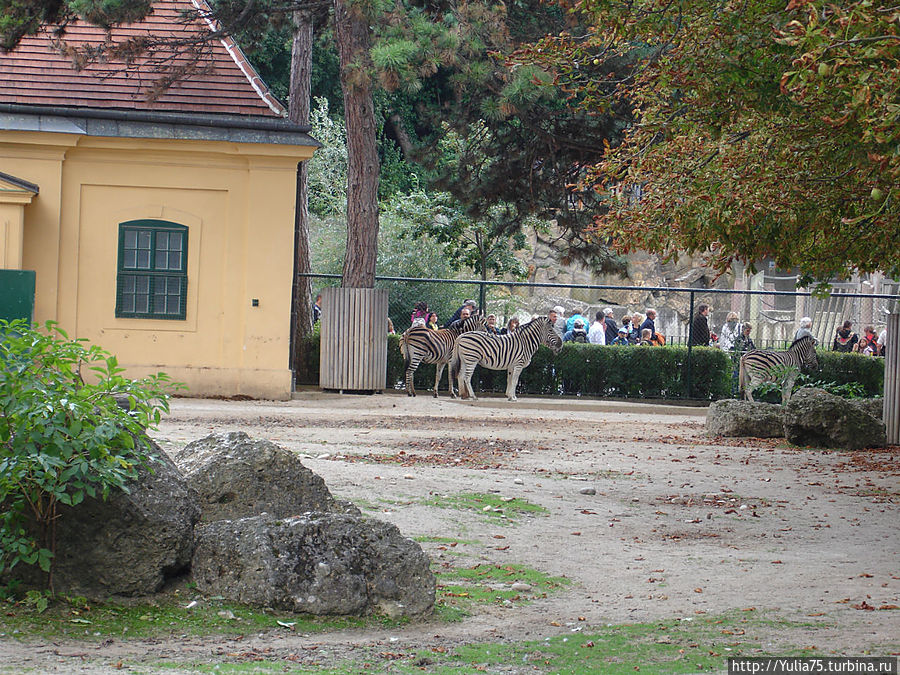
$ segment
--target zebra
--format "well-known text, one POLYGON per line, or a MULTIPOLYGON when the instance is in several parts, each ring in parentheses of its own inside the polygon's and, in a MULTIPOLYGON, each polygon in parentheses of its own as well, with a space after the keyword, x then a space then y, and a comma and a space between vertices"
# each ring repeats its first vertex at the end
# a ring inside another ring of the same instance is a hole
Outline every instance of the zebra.
POLYGON ((752 391, 762 382, 775 382, 782 378, 782 405, 786 405, 791 395, 794 383, 802 366, 819 368, 815 350, 817 342, 812 336, 804 336, 794 341, 786 351, 750 350, 740 358, 739 375, 740 387, 744 392, 747 400, 753 401, 752 391))
POLYGON ((516 401, 516 387, 522 370, 529 365, 540 344, 547 345, 556 355, 562 347, 562 340, 556 332, 550 318, 541 316, 518 328, 514 333, 498 336, 487 333, 466 333, 457 338, 450 363, 450 379, 458 378, 459 395, 464 398, 467 392, 471 400, 476 400, 471 384, 471 378, 476 365, 493 370, 507 370, 508 378, 506 395, 509 401, 516 401))
MULTIPOLYGON (((416 396, 413 380, 414 373, 421 363, 435 363, 436 367, 434 397, 438 398, 438 387, 445 366, 450 358, 454 342, 460 334, 469 331, 485 329, 485 317, 479 314, 457 322, 450 327, 434 330, 418 326, 409 328, 400 338, 400 349, 404 357, 406 389, 408 396, 416 396)), ((453 381, 448 375, 448 382, 451 395, 454 395, 453 381)))

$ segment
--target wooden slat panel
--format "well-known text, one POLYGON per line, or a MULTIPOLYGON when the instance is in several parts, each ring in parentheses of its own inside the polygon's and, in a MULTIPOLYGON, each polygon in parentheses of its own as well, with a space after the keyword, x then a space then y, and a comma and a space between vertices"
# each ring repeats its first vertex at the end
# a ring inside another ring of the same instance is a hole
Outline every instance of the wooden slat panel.
POLYGON ((385 388, 387 364, 387 324, 388 290, 380 289, 325 288, 322 294, 323 311, 321 320, 320 387, 325 389, 348 390, 381 390, 385 388))
POLYGON ((900 444, 900 338, 900 314, 892 313, 888 318, 886 344, 883 416, 889 445, 895 445, 900 444))

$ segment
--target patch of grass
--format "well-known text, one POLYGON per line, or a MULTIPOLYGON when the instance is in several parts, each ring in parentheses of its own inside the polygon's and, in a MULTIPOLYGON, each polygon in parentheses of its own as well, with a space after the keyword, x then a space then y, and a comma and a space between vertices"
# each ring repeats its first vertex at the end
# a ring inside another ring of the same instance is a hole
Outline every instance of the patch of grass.
POLYGON ((469 568, 442 567, 434 570, 437 578, 436 601, 436 611, 444 620, 453 621, 467 615, 474 604, 499 604, 508 605, 525 603, 542 597, 571 583, 566 577, 553 577, 542 572, 519 565, 480 564, 469 568), (530 589, 513 589, 513 584, 528 584, 530 589))
MULTIPOLYGON (((763 626, 754 618, 746 618, 736 614, 688 619, 676 619, 650 623, 612 625, 596 630, 586 630, 539 640, 506 644, 488 643, 467 645, 445 653, 421 652, 415 656, 419 663, 427 659, 430 673, 506 672, 510 668, 516 666, 537 672, 565 675, 623 675, 637 672, 655 675, 720 671, 725 667, 729 657, 765 655, 763 640, 755 630, 763 626)), ((778 655, 810 656, 818 653, 810 649, 783 646, 778 648, 778 655)), ((775 619, 776 628, 795 627, 793 623, 775 619)))
POLYGON ((546 513, 548 509, 520 498, 505 498, 497 494, 477 493, 461 493, 453 495, 434 495, 420 500, 421 504, 440 508, 472 511, 498 524, 512 524, 523 515, 540 515, 546 513))
POLYGON ((191 636, 226 635, 292 630, 303 632, 322 632, 376 624, 398 625, 398 622, 380 618, 332 617, 327 618, 254 608, 214 598, 196 598, 196 606, 187 607, 195 598, 194 594, 171 593, 157 598, 151 603, 88 603, 80 599, 56 599, 43 612, 23 602, 0 601, 0 634, 21 639, 65 639, 99 641, 109 637, 126 638, 151 638, 171 635, 173 631, 191 636))
MULTIPOLYGON (((327 673, 329 675, 357 675, 360 671, 360 666, 356 664, 323 666, 317 665, 305 665, 289 660, 263 660, 251 662, 233 663, 224 662, 220 663, 177 663, 165 662, 153 665, 154 671, 177 670, 182 673, 188 670, 192 673, 211 673, 229 675, 267 675, 288 673, 292 675, 310 675, 327 673)), ((139 666, 128 666, 136 670, 128 672, 147 672, 141 670, 139 666)))

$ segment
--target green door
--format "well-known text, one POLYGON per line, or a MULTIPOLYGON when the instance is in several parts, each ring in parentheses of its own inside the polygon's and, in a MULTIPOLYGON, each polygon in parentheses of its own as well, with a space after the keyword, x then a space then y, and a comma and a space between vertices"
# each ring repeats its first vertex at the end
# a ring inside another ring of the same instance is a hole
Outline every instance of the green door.
POLYGON ((33 319, 35 288, 35 271, 27 270, 5 270, 0 270, 0 319, 11 321, 15 319, 26 319, 30 324, 33 319))

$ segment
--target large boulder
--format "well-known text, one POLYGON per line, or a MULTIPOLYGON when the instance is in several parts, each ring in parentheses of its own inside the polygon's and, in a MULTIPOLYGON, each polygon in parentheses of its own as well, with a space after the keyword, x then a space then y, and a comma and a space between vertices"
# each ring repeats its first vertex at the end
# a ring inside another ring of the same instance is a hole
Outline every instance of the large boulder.
POLYGON ((848 449, 859 449, 869 447, 883 447, 886 443, 886 433, 884 423, 851 401, 835 396, 821 389, 805 388, 795 393, 784 409, 784 429, 787 440, 796 445, 848 449))
POLYGON ((303 465, 298 457, 289 451, 265 439, 253 440, 244 432, 229 432, 210 435, 191 443, 174 455, 174 460, 183 473, 186 480, 200 495, 204 521, 231 520, 268 513, 276 517, 284 517, 309 512, 330 512, 360 514, 351 504, 334 499, 322 478, 303 465))
POLYGON ((861 398, 859 399, 848 399, 848 402, 870 415, 879 420, 883 420, 884 406, 884 398, 861 398))
POLYGON ((392 617, 414 617, 429 613, 433 609, 435 585, 428 558, 417 543, 404 537, 394 525, 351 515, 315 513, 280 519, 267 514, 238 520, 222 520, 198 526, 192 569, 194 581, 202 592, 249 604, 297 612, 338 615, 385 614, 392 617))
MULTIPOLYGON (((159 591, 167 579, 186 571, 191 561, 194 538, 194 525, 201 519, 197 495, 186 484, 176 466, 156 444, 151 442, 151 452, 159 459, 139 470, 137 477, 126 484, 128 491, 113 491, 107 500, 87 498, 75 507, 60 506, 56 523, 56 553, 53 563, 53 582, 55 591, 97 599, 107 598, 111 595, 146 595, 159 591)), ((27 583, 37 585, 46 581, 36 566, 17 565, 13 574, 27 583)))
POLYGON ((713 436, 771 438, 784 437, 784 431, 781 406, 776 404, 730 399, 723 399, 712 403, 707 410, 706 429, 708 435, 713 436))

